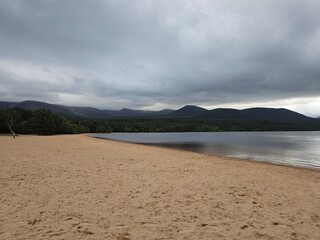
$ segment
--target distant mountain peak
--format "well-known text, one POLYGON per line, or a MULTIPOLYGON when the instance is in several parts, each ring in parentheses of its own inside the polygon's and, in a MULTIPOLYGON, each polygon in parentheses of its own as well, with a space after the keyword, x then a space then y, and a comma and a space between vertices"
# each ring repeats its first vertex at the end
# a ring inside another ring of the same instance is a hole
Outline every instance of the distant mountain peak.
POLYGON ((169 114, 169 115, 174 116, 193 116, 202 114, 209 111, 210 110, 193 105, 186 105, 181 108, 177 110, 170 113, 169 114))
POLYGON ((103 119, 121 117, 119 118, 156 117, 195 118, 199 118, 222 121, 227 120, 261 121, 292 122, 317 122, 320 120, 320 116, 317 118, 311 118, 299 113, 283 108, 275 108, 257 107, 240 110, 229 108, 219 108, 211 110, 208 110, 204 108, 193 105, 186 105, 176 110, 166 109, 158 111, 134 110, 135 109, 124 108, 120 110, 102 110, 90 107, 72 107, 36 101, 30 100, 20 102, 0 102, 0 109, 12 108, 16 107, 34 111, 40 109, 47 109, 58 115, 64 116, 103 119))
POLYGON ((207 109, 194 105, 187 104, 189 105, 186 105, 180 108, 181 109, 190 108, 194 109, 198 109, 207 110, 207 109))
POLYGON ((134 110, 127 108, 123 108, 119 111, 123 112, 132 111, 134 111, 134 110))

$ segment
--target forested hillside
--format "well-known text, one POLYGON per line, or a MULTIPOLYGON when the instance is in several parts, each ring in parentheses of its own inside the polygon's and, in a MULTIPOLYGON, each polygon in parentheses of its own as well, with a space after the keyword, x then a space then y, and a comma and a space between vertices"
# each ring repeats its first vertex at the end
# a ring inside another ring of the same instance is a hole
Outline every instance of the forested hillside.
POLYGON ((61 117, 52 113, 50 110, 44 109, 40 109, 35 111, 31 111, 23 109, 17 108, 11 108, 13 109, 0 110, 0 133, 10 133, 10 126, 12 129, 12 131, 18 134, 37 134, 41 135, 64 134, 71 134, 88 132, 88 128, 83 125, 77 121, 71 120, 65 117, 61 117))
POLYGON ((315 119, 302 118, 298 121, 293 121, 274 120, 270 117, 265 120, 260 117, 256 119, 247 117, 243 118, 225 118, 220 118, 215 119, 197 116, 187 117, 183 116, 159 117, 128 117, 105 119, 71 118, 57 115, 46 109, 41 109, 33 111, 17 108, 8 108, 10 109, 0 110, 0 133, 11 133, 10 127, 15 134, 34 134, 45 135, 60 134, 95 133, 124 132, 206 132, 229 131, 320 131, 320 121, 315 119))

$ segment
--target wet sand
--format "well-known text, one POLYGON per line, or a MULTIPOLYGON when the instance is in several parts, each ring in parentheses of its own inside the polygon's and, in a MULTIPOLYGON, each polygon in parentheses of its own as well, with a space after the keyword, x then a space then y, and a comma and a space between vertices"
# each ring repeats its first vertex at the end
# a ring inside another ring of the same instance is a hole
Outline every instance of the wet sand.
POLYGON ((256 162, 209 156, 176 150, 96 139, 82 135, 45 137, 35 136, 20 136, 14 139, 8 136, 0 136, 0 239, 166 239, 320 239, 320 171, 273 165, 256 162))

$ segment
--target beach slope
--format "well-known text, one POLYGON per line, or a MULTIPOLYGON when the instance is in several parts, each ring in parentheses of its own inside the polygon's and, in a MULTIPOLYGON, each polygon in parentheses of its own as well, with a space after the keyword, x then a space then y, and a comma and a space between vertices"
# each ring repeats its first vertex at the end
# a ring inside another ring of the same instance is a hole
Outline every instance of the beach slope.
POLYGON ((0 239, 167 239, 320 239, 320 171, 295 168, 234 159, 209 156, 189 152, 125 143, 95 139, 82 135, 64 136, 20 136, 15 139, 8 136, 0 136, 0 239))

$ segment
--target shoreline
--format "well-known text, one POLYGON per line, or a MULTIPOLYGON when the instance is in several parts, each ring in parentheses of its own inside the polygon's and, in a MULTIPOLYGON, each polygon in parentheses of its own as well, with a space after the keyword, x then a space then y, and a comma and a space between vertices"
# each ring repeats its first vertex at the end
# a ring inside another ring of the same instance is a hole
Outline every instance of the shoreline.
POLYGON ((227 160, 238 161, 242 161, 256 163, 269 164, 275 166, 287 167, 296 169, 309 170, 319 172, 320 170, 320 166, 319 168, 315 168, 303 166, 292 165, 279 163, 263 161, 261 160, 257 160, 253 158, 246 158, 234 157, 226 156, 210 153, 191 151, 193 150, 187 150, 171 147, 160 146, 156 144, 135 143, 133 142, 123 140, 106 139, 108 138, 99 137, 89 136, 89 134, 82 134, 90 138, 93 138, 101 140, 111 141, 121 143, 131 144, 140 145, 163 149, 178 151, 184 152, 188 152, 202 155, 207 157, 222 158, 227 160))
POLYGON ((33 136, 21 136, 13 140, 10 136, 0 136, 0 145, 2 149, 0 157, 0 217, 0 239, 133 239, 282 239, 320 239, 320 172, 316 170, 292 167, 241 159, 225 158, 180 150, 98 139, 83 135, 33 136))

